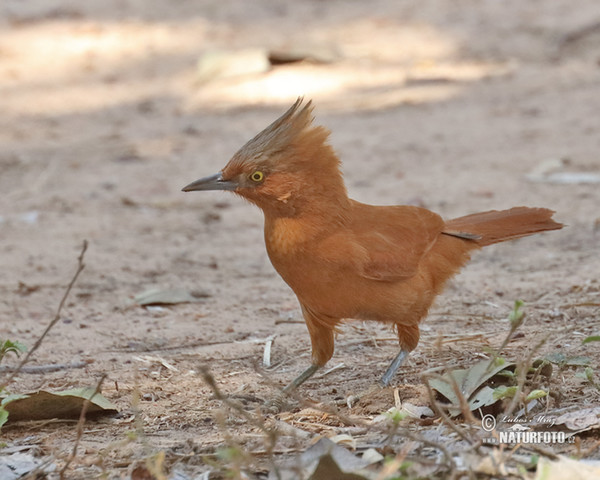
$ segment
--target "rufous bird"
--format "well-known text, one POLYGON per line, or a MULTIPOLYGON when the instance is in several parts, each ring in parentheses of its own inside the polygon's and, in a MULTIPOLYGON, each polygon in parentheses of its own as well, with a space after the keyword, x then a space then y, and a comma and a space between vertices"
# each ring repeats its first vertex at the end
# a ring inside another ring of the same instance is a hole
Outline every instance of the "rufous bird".
POLYGON ((264 234, 267 252, 274 267, 298 298, 312 344, 312 364, 283 390, 288 391, 299 386, 330 360, 334 351, 334 333, 338 324, 345 319, 371 320, 390 324, 396 329, 401 349, 380 380, 387 386, 409 352, 416 348, 419 340, 419 324, 446 283, 470 258, 471 252, 484 246, 563 227, 552 219, 553 211, 545 208, 516 207, 506 210, 477 213, 446 221, 432 211, 415 206, 373 206, 349 199, 340 169, 340 161, 328 141, 329 131, 322 126, 313 126, 312 105, 300 98, 284 114, 243 146, 219 173, 198 180, 184 187, 182 191, 228 190, 237 194, 261 208, 264 214, 264 234))

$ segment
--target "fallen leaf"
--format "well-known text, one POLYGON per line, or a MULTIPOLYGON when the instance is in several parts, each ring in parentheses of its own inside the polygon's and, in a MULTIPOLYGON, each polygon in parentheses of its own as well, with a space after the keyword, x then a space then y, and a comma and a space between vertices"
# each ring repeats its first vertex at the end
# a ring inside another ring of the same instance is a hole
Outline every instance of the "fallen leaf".
POLYGON ((183 289, 151 289, 139 294, 134 297, 135 303, 141 306, 160 305, 168 305, 184 303, 194 303, 210 296, 207 292, 193 292, 183 289))
POLYGON ((357 456, 326 438, 322 438, 299 456, 290 460, 285 466, 277 468, 277 471, 273 470, 269 473, 269 480, 295 480, 299 478, 308 478, 312 480, 367 480, 360 472, 373 462, 357 456))
POLYGON ((338 464, 330 454, 326 454, 320 458, 317 466, 314 472, 309 478, 309 480, 329 480, 333 479, 338 480, 367 480, 366 477, 352 473, 347 473, 342 470, 338 464))
POLYGON ((384 460, 385 457, 374 448, 368 448, 368 449, 364 451, 362 455, 362 459, 371 464, 377 463, 384 460))
POLYGON ((342 56, 338 47, 334 45, 318 44, 297 44, 287 46, 283 48, 269 51, 268 57, 271 64, 276 65, 306 61, 311 63, 324 64, 332 63, 342 58, 342 56))
POLYGON ((563 425, 570 430, 575 431, 580 431, 585 429, 600 428, 600 407, 590 407, 588 408, 581 408, 564 414, 554 419, 555 424, 559 425, 563 425))
POLYGON ((37 478, 46 478, 45 474, 53 471, 57 468, 53 463, 49 463, 46 459, 34 456, 28 453, 22 453, 18 452, 11 455, 0 455, 0 478, 3 480, 14 480, 26 478, 31 478, 27 476, 37 470, 38 475, 33 475, 37 478))
POLYGON ((591 360, 588 356, 579 356, 567 357, 563 354, 559 352, 556 352, 546 355, 545 360, 560 366, 586 366, 590 364, 591 360))
POLYGON ((496 403, 499 399, 494 397, 494 390, 484 384, 502 371, 515 365, 513 362, 507 362, 503 359, 499 357, 490 364, 490 360, 484 360, 467 369, 457 369, 443 375, 443 378, 436 378, 428 379, 429 385, 449 401, 448 406, 452 416, 461 414, 460 405, 460 400, 453 387, 453 382, 455 382, 463 396, 468 401, 470 410, 473 410, 496 403))
POLYGON ((357 442, 356 441, 351 435, 347 434, 339 434, 329 438, 331 441, 339 445, 346 445, 355 450, 357 446, 357 442))
POLYGON ((433 417, 434 413, 429 406, 419 406, 412 404, 408 402, 402 402, 402 406, 401 411, 405 411, 410 417, 414 418, 433 417))
MULTIPOLYGON (((36 420, 52 418, 78 418, 84 403, 94 393, 95 389, 90 387, 85 387, 56 392, 40 391, 28 394, 11 395, 2 399, 2 407, 9 413, 8 421, 21 420, 36 420)), ((117 412, 116 407, 98 392, 90 401, 87 411, 88 415, 102 412, 111 414, 117 412)))
POLYGON ((131 474, 131 480, 156 480, 156 477, 149 471, 145 465, 137 465, 133 470, 131 474))

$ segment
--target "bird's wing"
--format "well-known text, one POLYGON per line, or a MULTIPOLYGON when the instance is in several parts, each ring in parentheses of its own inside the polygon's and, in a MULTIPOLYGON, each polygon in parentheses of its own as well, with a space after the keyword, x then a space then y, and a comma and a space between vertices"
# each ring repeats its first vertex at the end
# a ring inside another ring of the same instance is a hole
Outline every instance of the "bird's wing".
POLYGON ((440 216, 428 210, 416 207, 374 207, 360 204, 359 214, 348 229, 337 232, 324 241, 320 247, 322 260, 333 262, 346 269, 350 268, 353 272, 364 278, 380 281, 397 281, 415 275, 423 257, 435 242, 443 229, 444 223, 440 216))

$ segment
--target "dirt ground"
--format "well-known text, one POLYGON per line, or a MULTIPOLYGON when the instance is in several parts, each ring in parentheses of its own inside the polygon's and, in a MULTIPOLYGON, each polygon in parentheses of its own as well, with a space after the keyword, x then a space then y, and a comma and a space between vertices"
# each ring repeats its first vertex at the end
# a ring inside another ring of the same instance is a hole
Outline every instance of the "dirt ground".
MULTIPOLYGON (((595 371, 600 368, 598 344, 581 345, 581 339, 600 332, 600 194, 596 176, 600 174, 600 124, 598 120, 600 73, 600 14, 596 0, 507 1, 293 2, 142 1, 4 0, 0 9, 0 336, 32 345, 52 318, 74 270, 83 239, 89 242, 84 269, 56 325, 32 360, 32 365, 86 361, 87 367, 37 375, 20 374, 8 389, 13 392, 93 386, 104 372, 103 394, 119 408, 120 416, 88 423, 70 478, 93 478, 103 470, 112 478, 124 477, 138 459, 165 450, 169 463, 197 473, 209 468, 191 453, 212 453, 232 435, 250 451, 263 444, 259 431, 240 420, 224 421, 217 413, 221 406, 199 373, 207 365, 221 390, 254 411, 309 364, 311 346, 295 297, 269 264, 262 237, 262 213, 228 193, 181 193, 183 185, 221 169, 238 147, 282 113, 300 94, 314 100, 316 121, 332 130, 331 143, 340 155, 350 196, 372 204, 420 204, 449 218, 473 212, 521 205, 550 207, 567 229, 486 248, 453 280, 422 326, 422 340, 395 381, 400 399, 427 406, 421 373, 428 368, 468 365, 501 343, 508 330, 507 316, 517 298, 526 302, 527 321, 503 355, 517 360, 550 333, 538 355, 588 356, 595 371), (203 54, 216 49, 287 48, 325 48, 336 53, 333 63, 294 63, 236 77, 200 79, 197 63, 203 54), (152 288, 179 288, 203 294, 198 303, 146 308, 132 305, 133 296, 152 288), (273 334, 272 369, 260 368, 266 341, 273 334), (130 443, 123 439, 137 426, 146 435, 130 443)), ((330 373, 307 382, 300 392, 308 400, 369 420, 394 406, 394 388, 378 390, 348 409, 345 399, 369 389, 398 350, 392 331, 375 323, 347 322, 338 336, 330 373)), ((23 423, 3 427, 2 436, 7 445, 36 445, 39 452, 60 457, 71 450, 75 436, 74 423, 23 423)), ((599 405, 600 391, 568 369, 551 383, 562 399, 552 407, 599 405)), ((303 421, 294 416, 296 428, 327 436, 351 432, 360 440, 360 431, 304 413, 303 421)), ((589 448, 599 438, 589 431, 581 440, 589 448)), ((269 414, 267 420, 290 419, 293 413, 269 414)))

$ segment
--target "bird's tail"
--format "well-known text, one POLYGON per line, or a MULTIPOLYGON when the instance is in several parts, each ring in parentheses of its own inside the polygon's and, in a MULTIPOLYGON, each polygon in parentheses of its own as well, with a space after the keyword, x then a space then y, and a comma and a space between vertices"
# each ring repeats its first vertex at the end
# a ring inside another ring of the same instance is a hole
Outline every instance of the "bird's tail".
POLYGON ((556 222, 552 219, 553 211, 545 208, 514 207, 508 210, 481 212, 453 219, 447 222, 443 233, 453 236, 473 241, 480 246, 484 246, 545 231, 561 229, 563 224, 556 222))

